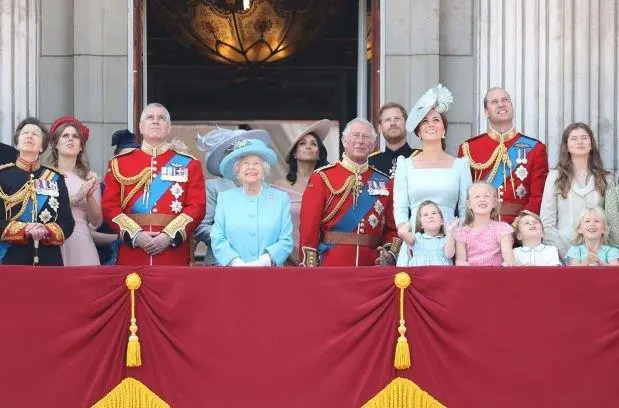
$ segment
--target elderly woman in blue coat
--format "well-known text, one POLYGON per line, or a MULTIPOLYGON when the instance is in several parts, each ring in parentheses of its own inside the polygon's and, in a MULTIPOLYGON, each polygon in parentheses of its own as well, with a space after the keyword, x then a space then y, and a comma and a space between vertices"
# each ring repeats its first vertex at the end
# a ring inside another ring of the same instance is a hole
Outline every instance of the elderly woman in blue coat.
POLYGON ((271 187, 266 181, 269 176, 271 167, 275 165, 278 156, 262 140, 246 139, 235 142, 232 146, 232 152, 225 156, 220 165, 220 171, 225 178, 238 181, 240 187, 233 188, 220 193, 217 199, 214 224, 211 230, 211 243, 214 255, 220 265, 239 266, 269 266, 282 265, 292 251, 293 244, 289 197, 287 193, 271 187))

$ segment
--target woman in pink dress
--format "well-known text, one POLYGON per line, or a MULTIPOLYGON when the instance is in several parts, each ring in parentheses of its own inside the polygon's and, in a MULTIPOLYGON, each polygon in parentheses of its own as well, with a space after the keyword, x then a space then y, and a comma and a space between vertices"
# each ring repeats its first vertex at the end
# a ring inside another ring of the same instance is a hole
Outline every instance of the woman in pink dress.
POLYGON ((85 151, 85 147, 89 134, 89 129, 74 117, 65 116, 57 119, 53 124, 50 131, 51 137, 52 152, 49 160, 52 167, 58 168, 65 176, 65 180, 69 193, 72 213, 75 223, 74 233, 66 240, 61 248, 64 266, 91 265, 100 265, 99 258, 91 236, 89 224, 95 229, 102 223, 101 196, 97 175, 91 171, 85 151))
POLYGON ((294 247, 287 261, 294 265, 298 265, 298 260, 299 224, 301 204, 303 193, 314 170, 327 164, 327 152, 325 147, 323 141, 327 136, 331 128, 330 120, 324 119, 310 125, 293 140, 286 154, 286 162, 289 166, 289 170, 285 180, 279 180, 273 183, 274 187, 282 190, 288 193, 291 204, 291 214, 293 226, 293 233, 294 247))

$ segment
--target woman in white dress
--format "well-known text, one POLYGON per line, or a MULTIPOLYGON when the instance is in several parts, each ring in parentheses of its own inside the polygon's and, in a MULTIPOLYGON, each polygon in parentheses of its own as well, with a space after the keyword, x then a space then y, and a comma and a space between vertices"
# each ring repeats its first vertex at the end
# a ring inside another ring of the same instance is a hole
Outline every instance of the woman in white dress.
POLYGON ((555 246, 558 250, 560 255, 564 257, 567 251, 574 243, 579 216, 586 208, 604 207, 604 197, 607 187, 612 184, 613 178, 612 174, 605 171, 600 154, 591 130, 588 125, 581 123, 574 123, 567 126, 563 133, 557 167, 549 172, 546 180, 542 199, 540 215, 545 230, 544 243, 555 246))
MULTIPOLYGON (((469 164, 466 158, 457 158, 445 152, 445 137, 448 125, 445 113, 453 101, 452 93, 440 84, 425 93, 417 102, 411 111, 407 120, 406 127, 409 132, 414 132, 422 141, 422 151, 407 158, 399 157, 395 171, 394 190, 394 216, 398 231, 398 235, 407 244, 413 243, 415 219, 419 205, 426 200, 431 200, 439 206, 443 216, 445 225, 451 223, 457 213, 461 215, 465 214, 465 205, 467 190, 472 182, 469 164)), ((402 245, 397 262, 397 266, 409 266, 408 245, 402 245)))

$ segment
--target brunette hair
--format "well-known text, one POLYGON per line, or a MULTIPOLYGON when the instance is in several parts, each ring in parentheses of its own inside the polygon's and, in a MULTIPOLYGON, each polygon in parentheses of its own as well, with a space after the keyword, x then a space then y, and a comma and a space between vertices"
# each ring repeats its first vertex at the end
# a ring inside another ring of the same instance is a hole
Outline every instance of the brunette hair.
MULTIPOLYGON (((298 163, 295 157, 296 151, 301 140, 301 139, 295 144, 286 158, 286 162, 289 168, 286 178, 293 186, 297 180, 298 168, 298 163)), ((313 133, 307 133, 313 136, 316 141, 319 151, 319 155, 314 167, 314 169, 319 168, 328 164, 327 157, 327 151, 325 146, 321 139, 313 133)))
POLYGON ((406 110, 401 104, 393 102, 388 102, 383 105, 380 108, 378 112, 378 124, 382 123, 381 119, 382 115, 385 110, 390 109, 396 108, 400 110, 402 114, 404 121, 406 121, 408 117, 408 114, 406 110))
MULTIPOLYGON (((448 121, 446 115, 443 113, 439 113, 440 116, 444 126, 445 134, 446 135, 448 128, 448 121)), ((421 139, 418 132, 420 127, 423 120, 415 127, 414 132, 414 134, 421 139)), ((441 139, 441 143, 443 151, 445 151, 446 147, 446 143, 445 138, 441 139)))
POLYGON ((59 163, 59 155, 57 147, 58 142, 65 129, 72 126, 76 131, 80 140, 81 150, 77 156, 75 168, 74 170, 77 176, 85 181, 90 171, 89 161, 85 150, 86 140, 80 127, 72 123, 64 123, 57 128, 51 138, 52 140, 52 150, 48 160, 51 166, 57 168, 59 163))
POLYGON ((555 184, 557 195, 564 199, 566 199, 574 178, 574 170, 571 155, 568 150, 567 143, 571 132, 577 129, 582 129, 588 134, 591 145, 591 150, 588 159, 588 170, 593 175, 595 182, 595 188, 603 197, 608 185, 606 177, 609 173, 604 169, 601 157, 592 131, 587 124, 580 122, 576 122, 567 126, 563 132, 558 161, 556 168, 558 175, 555 184))
POLYGON ((25 126, 31 124, 36 126, 40 128, 42 133, 42 148, 44 152, 49 144, 49 132, 47 128, 38 118, 34 117, 27 117, 20 122, 15 130, 13 138, 13 142, 14 146, 17 146, 20 133, 25 126))
MULTIPOLYGON (((423 232, 423 229, 421 223, 420 217, 422 208, 429 205, 434 205, 442 219, 444 221, 443 213, 438 205, 434 201, 430 200, 426 200, 419 204, 416 215, 415 232, 423 232)), ((439 232, 445 236, 444 224, 440 226, 439 232)))
POLYGON ((469 205, 470 195, 471 190, 476 186, 483 185, 487 186, 493 192, 493 196, 495 201, 495 205, 492 210, 490 216, 491 220, 497 220, 500 210, 500 202, 499 202, 496 188, 491 184, 486 181, 478 181, 472 183, 469 187, 467 191, 467 198, 464 225, 467 226, 472 224, 474 220, 474 215, 469 205))

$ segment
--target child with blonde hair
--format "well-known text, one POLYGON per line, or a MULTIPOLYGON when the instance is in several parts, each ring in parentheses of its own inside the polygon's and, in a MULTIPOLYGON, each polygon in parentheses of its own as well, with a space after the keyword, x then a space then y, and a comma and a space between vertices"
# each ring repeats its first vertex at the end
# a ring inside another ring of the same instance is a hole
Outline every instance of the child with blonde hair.
POLYGON ((408 266, 453 265, 452 259, 455 253, 454 231, 458 224, 458 218, 455 218, 450 224, 445 227, 442 212, 437 204, 429 199, 419 204, 416 216, 416 221, 415 234, 408 232, 409 235, 405 242, 409 242, 406 259, 398 259, 398 266, 408 266))
POLYGON ((514 249, 514 257, 516 265, 543 266, 556 266, 561 264, 557 248, 551 245, 546 245, 541 242, 544 236, 544 230, 542 221, 539 215, 527 210, 523 210, 512 224, 515 230, 516 239, 522 243, 522 246, 514 249))
POLYGON ((619 249, 604 244, 608 235, 608 227, 603 208, 597 207, 592 207, 584 210, 580 215, 576 230, 577 235, 576 240, 576 245, 571 246, 566 253, 565 258, 566 263, 571 266, 619 265, 619 249))
POLYGON ((508 223, 497 221, 499 210, 499 204, 496 190, 490 183, 483 181, 472 183, 468 190, 466 206, 466 215, 464 225, 456 230, 456 266, 491 266, 510 265, 514 264, 512 228, 508 223))

